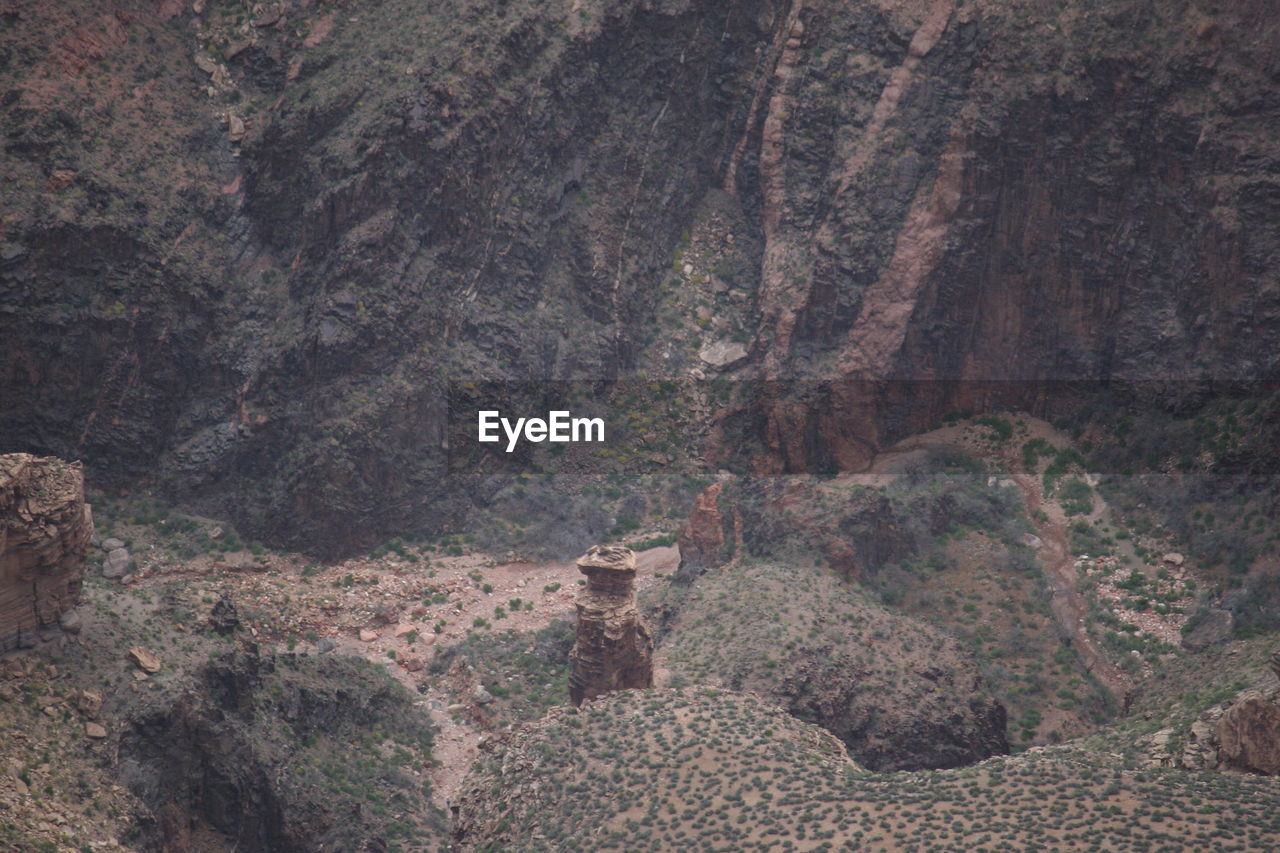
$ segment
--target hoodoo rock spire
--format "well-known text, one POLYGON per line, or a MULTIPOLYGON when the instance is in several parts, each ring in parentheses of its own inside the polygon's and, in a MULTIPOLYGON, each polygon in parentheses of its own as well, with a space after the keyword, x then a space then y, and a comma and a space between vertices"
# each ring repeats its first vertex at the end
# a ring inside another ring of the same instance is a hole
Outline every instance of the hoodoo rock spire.
POLYGON ((653 685, 652 638, 637 609, 634 588, 636 561, 634 553, 628 548, 617 546, 593 546, 576 563, 588 580, 576 601, 578 616, 577 639, 571 653, 570 699, 575 706, 603 694, 620 690, 649 687, 653 685))

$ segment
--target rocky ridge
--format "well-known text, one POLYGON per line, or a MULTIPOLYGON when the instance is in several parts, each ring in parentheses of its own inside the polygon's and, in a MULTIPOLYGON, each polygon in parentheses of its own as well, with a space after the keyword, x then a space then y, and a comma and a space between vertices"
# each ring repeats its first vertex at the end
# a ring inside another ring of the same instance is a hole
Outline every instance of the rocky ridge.
POLYGON ((152 819, 140 826, 133 842, 142 849, 193 850, 210 843, 251 849, 301 853, 322 849, 365 850, 386 849, 388 834, 428 840, 443 829, 442 815, 431 807, 417 767, 430 760, 433 731, 426 719, 413 711, 411 694, 364 662, 330 656, 304 658, 273 654, 248 643, 193 671, 186 689, 137 703, 118 738, 120 780, 151 810, 152 819), (361 786, 343 794, 325 778, 348 778, 361 786), (373 766, 361 767, 347 758, 359 749, 373 766), (395 803, 398 818, 388 821, 383 803, 395 803))

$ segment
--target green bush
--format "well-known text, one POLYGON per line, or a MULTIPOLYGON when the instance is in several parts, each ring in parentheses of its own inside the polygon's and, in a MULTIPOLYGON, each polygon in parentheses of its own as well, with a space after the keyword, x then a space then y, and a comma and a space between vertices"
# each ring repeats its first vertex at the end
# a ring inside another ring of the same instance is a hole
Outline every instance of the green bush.
POLYGON ((1060 489, 1059 496, 1067 516, 1086 515, 1093 511, 1093 491, 1089 484, 1082 479, 1075 477, 1063 483, 1060 489))

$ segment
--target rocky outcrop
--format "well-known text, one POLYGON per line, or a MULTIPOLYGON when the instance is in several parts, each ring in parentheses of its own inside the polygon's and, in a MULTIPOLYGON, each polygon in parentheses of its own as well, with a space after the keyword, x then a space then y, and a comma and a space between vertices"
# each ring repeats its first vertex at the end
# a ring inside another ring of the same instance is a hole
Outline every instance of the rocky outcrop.
POLYGON ((914 485, 891 492, 872 488, 850 491, 817 477, 741 477, 714 484, 699 495, 680 536, 681 573, 691 578, 707 567, 721 565, 737 554, 770 560, 810 560, 816 554, 849 579, 873 582, 882 567, 914 555, 955 524, 989 525, 996 519, 1018 512, 1017 505, 997 488, 983 487, 981 478, 949 476, 935 472, 951 457, 925 457, 910 476, 914 485))
POLYGON ((576 600, 578 615, 577 638, 571 653, 570 698, 574 706, 614 691, 653 686, 652 638, 637 609, 634 588, 636 562, 634 553, 629 548, 614 546, 594 546, 576 563, 588 581, 576 600))
POLYGON ((1280 684, 1268 678, 1201 712, 1183 735, 1175 728, 1164 728, 1138 739, 1138 743, 1144 755, 1143 764, 1152 767, 1174 767, 1195 771, 1222 770, 1280 776, 1280 684))
POLYGON ((1280 774, 1280 706, 1261 695, 1246 695, 1224 713, 1218 727, 1219 757, 1221 764, 1232 769, 1269 775, 1280 774))
POLYGON ((737 546, 736 540, 740 523, 737 511, 733 508, 721 509, 720 498, 726 484, 723 480, 709 486, 696 496, 692 509, 678 537, 680 564, 673 578, 676 583, 689 584, 706 569, 723 564, 732 558, 737 546))
POLYGON ((90 506, 84 502, 83 475, 79 464, 69 464, 55 458, 41 458, 26 454, 0 455, 0 651, 30 642, 39 629, 53 625, 77 602, 84 576, 88 546, 93 530, 90 506))

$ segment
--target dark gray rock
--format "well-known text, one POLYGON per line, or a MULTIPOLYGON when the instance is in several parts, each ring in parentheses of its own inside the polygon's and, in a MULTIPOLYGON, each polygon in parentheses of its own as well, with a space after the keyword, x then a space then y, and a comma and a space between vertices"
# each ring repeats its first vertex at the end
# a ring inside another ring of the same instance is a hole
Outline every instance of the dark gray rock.
POLYGON ((1198 622, 1193 629, 1183 637, 1182 645, 1189 650, 1198 651, 1226 642, 1232 637, 1234 628, 1234 617, 1230 611, 1212 608, 1198 622))
POLYGON ((211 629, 220 635, 227 636, 234 632, 239 627, 240 622, 236 605, 228 597, 224 596, 215 603, 210 613, 208 622, 211 629))
POLYGON ((109 579, 118 579, 132 572, 134 567, 133 560, 127 549, 120 547, 110 551, 105 559, 102 572, 103 576, 109 579))

